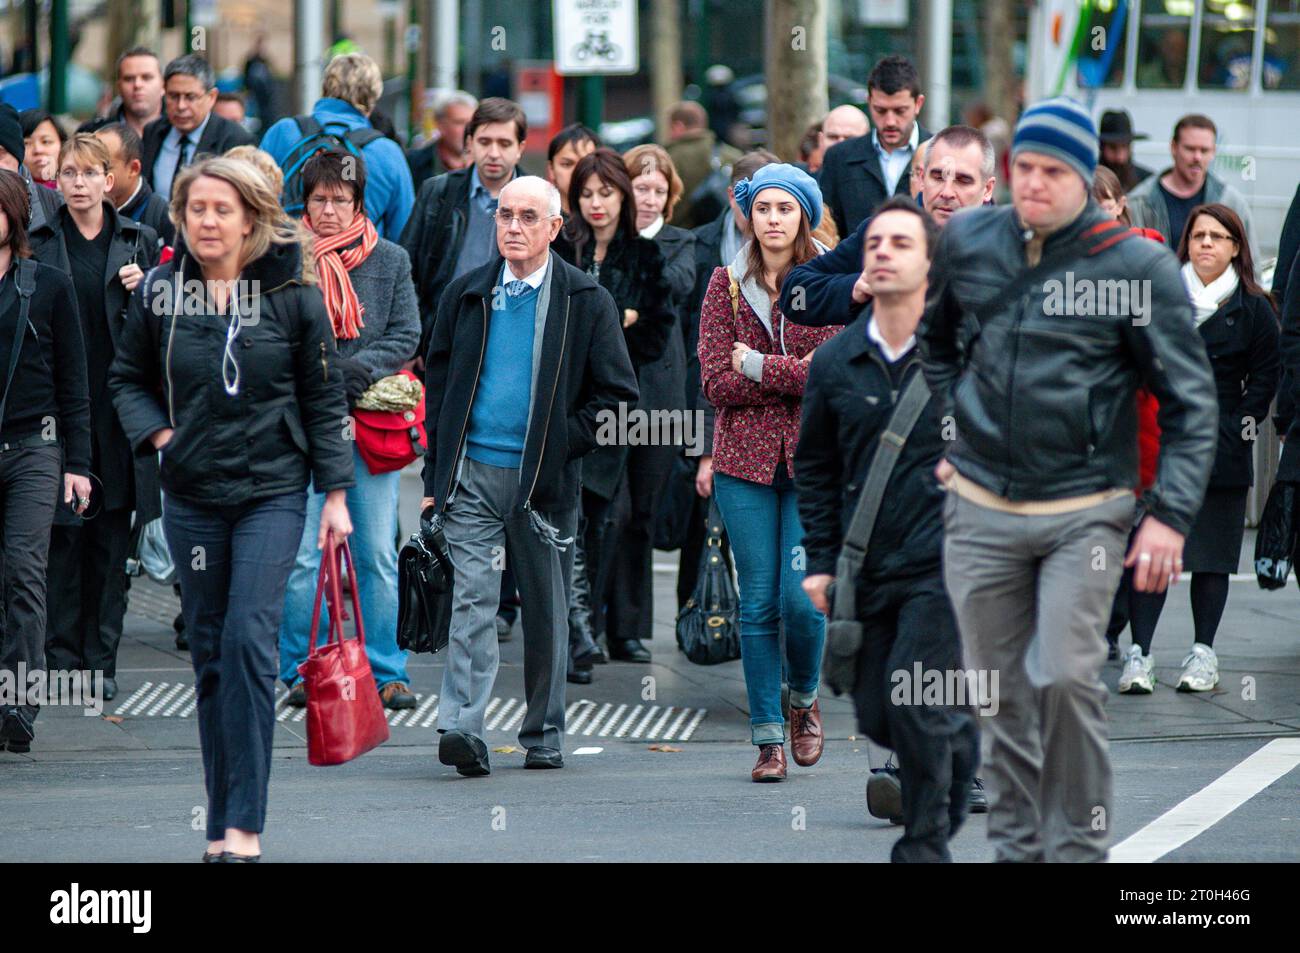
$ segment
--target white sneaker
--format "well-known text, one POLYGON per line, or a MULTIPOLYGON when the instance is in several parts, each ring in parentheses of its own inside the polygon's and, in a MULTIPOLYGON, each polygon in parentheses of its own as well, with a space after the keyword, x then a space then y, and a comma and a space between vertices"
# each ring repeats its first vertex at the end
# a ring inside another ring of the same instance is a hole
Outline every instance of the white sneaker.
POLYGON ((1183 661, 1183 670, 1177 686, 1177 691, 1212 691, 1217 685, 1219 681, 1217 656, 1212 648, 1201 643, 1194 643, 1191 651, 1183 661))
POLYGON ((1123 670, 1118 684, 1118 692, 1124 694, 1152 694, 1156 680, 1153 657, 1149 654, 1144 656, 1139 645, 1133 644, 1125 654, 1123 670))

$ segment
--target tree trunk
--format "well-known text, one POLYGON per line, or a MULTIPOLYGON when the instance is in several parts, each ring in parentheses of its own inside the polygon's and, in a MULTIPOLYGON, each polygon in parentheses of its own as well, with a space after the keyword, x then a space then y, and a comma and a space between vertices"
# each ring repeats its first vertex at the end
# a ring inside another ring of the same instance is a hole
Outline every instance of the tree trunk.
POLYGON ((1013 0, 984 0, 985 22, 984 37, 985 101, 994 115, 1014 124, 1016 117, 1017 99, 1015 85, 1013 47, 1015 39, 1015 25, 1013 0))
POLYGON ((656 141, 668 142, 668 111, 682 96, 684 82, 682 66, 680 25, 682 13, 680 0, 653 0, 651 46, 651 73, 653 110, 657 132, 656 141))
POLYGON ((768 148, 784 161, 793 162, 798 160, 799 143, 808 124, 824 117, 828 110, 826 0, 766 0, 767 41, 765 55, 768 126, 768 148))

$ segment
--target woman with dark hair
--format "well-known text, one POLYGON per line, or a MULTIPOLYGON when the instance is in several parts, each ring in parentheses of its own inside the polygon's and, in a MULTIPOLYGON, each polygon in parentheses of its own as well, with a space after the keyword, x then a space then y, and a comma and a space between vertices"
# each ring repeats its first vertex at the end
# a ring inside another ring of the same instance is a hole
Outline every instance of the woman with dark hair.
MULTIPOLYGON (((26 228, 30 201, 26 182, 15 172, 0 169, 0 375, 0 469, 0 545, 3 555, 3 637, 0 641, 0 668, 11 685, 27 685, 27 675, 45 669, 47 559, 56 502, 60 496, 79 515, 89 507, 91 439, 86 357, 72 281, 65 273, 31 259, 26 228)), ((40 697, 25 697, 0 705, 0 748, 20 753, 30 751, 40 697)))
POLYGON ((788 668, 790 739, 796 764, 808 766, 818 762, 824 746, 817 698, 826 623, 802 589, 803 573, 796 557, 803 538, 793 478, 804 388, 814 349, 839 331, 841 326, 813 328, 787 322, 778 305, 780 289, 793 268, 826 251, 811 235, 823 215, 821 191, 813 178, 790 164, 767 164, 733 186, 733 197, 751 224, 752 239, 744 244, 728 267, 714 269, 702 308, 698 346, 703 390, 716 412, 713 449, 714 496, 729 536, 739 582, 742 658, 750 711, 752 742, 760 752, 750 777, 758 783, 786 778, 785 733, 782 699, 783 668, 788 668), (784 659, 779 635, 784 628, 784 659))
POLYGON ((35 183, 57 191, 57 167, 60 150, 68 137, 55 118, 47 111, 39 109, 29 109, 20 114, 25 146, 24 162, 35 183))
MULTIPOLYGON (((1272 296, 1257 284, 1245 229, 1236 212, 1221 204, 1206 204, 1191 210, 1177 249, 1184 280, 1214 374, 1220 411, 1217 450, 1205 499, 1184 544, 1182 564, 1174 569, 1192 573, 1190 592, 1195 637, 1176 687, 1180 691, 1210 691, 1219 683, 1218 662, 1213 645, 1228 595, 1230 574, 1236 573, 1243 536, 1247 494, 1253 482, 1252 447, 1275 393, 1280 366, 1278 320, 1272 296)), ((1150 644, 1167 594, 1133 592, 1129 600, 1134 644, 1126 655, 1118 689, 1122 693, 1151 694, 1156 680, 1150 644)))
POLYGON ((109 381, 122 425, 137 453, 160 451, 164 530, 179 573, 187 635, 196 677, 199 729, 207 794, 205 862, 254 862, 260 858, 271 763, 277 640, 287 581, 302 537, 309 480, 323 496, 316 546, 352 533, 345 492, 354 485, 352 452, 345 440, 346 397, 335 357, 335 335, 297 224, 288 219, 267 179, 250 162, 224 158, 205 159, 181 170, 172 189, 170 216, 178 228, 176 258, 153 270, 133 295, 109 381))
MULTIPOLYGON (((636 200, 623 158, 611 149, 601 148, 581 158, 570 179, 570 218, 553 245, 560 257, 591 275, 612 295, 622 319, 624 338, 634 369, 638 371, 663 357, 676 319, 671 288, 660 245, 637 233, 636 200)), ((652 637, 653 591, 651 548, 638 542, 635 553, 615 553, 620 527, 638 526, 648 542, 657 499, 671 465, 671 453, 638 453, 632 462, 626 434, 620 434, 615 444, 596 447, 583 461, 584 561, 591 594, 593 629, 598 635, 603 626, 611 658, 642 663, 651 659, 646 642, 652 637), (612 591, 616 575, 622 588, 612 591)), ((590 663, 596 659, 589 649, 574 659, 578 681, 589 681, 590 663)), ((650 451, 662 450, 660 435, 649 435, 650 451)))
MULTIPOLYGON (((365 165, 339 153, 326 151, 316 155, 303 166, 304 226, 315 239, 314 254, 338 353, 333 361, 342 371, 349 408, 354 408, 364 392, 379 379, 394 375, 413 354, 421 331, 408 254, 401 246, 380 237, 365 210, 365 165)), ((355 485, 346 491, 347 506, 357 528, 350 546, 355 565, 360 606, 367 633, 366 650, 383 703, 390 709, 413 708, 417 698, 410 692, 405 653, 397 647, 397 554, 399 471, 373 472, 352 440, 355 485)), ((320 556, 313 527, 325 500, 324 493, 309 493, 306 525, 289 582, 280 634, 280 677, 290 688, 289 705, 306 705, 305 687, 298 674, 298 664, 306 660, 320 556)), ((321 614, 321 641, 325 641, 327 619, 321 614)))

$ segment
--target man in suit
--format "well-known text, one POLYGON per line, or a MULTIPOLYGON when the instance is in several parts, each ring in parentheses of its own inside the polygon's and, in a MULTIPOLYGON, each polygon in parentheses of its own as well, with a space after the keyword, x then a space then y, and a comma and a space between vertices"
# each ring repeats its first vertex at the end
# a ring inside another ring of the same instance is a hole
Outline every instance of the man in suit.
POLYGON ((909 194, 911 162, 920 143, 930 135, 916 120, 925 100, 915 66, 901 55, 889 55, 878 61, 868 78, 868 106, 873 127, 872 133, 844 141, 827 149, 820 172, 820 182, 824 203, 831 211, 840 235, 849 236, 889 197, 896 194, 909 194))
POLYGON ((148 47, 136 46, 125 51, 118 57, 115 68, 117 98, 107 115, 94 117, 81 125, 77 132, 94 132, 108 124, 125 123, 139 136, 143 134, 145 126, 162 116, 163 100, 163 82, 158 55, 148 47))
POLYGON ((110 154, 110 170, 113 175, 113 185, 108 195, 119 214, 133 221, 146 225, 154 230, 164 245, 174 245, 175 229, 168 216, 168 201, 154 192, 142 174, 143 158, 142 141, 126 123, 114 123, 99 127, 94 134, 103 141, 110 154))
POLYGON ((170 61, 164 71, 164 115, 146 126, 143 133, 144 173, 154 191, 166 198, 170 197, 172 183, 178 171, 191 163, 198 154, 220 155, 237 146, 257 144, 255 138, 241 126, 213 113, 217 95, 214 72, 208 62, 196 54, 187 54, 170 61))

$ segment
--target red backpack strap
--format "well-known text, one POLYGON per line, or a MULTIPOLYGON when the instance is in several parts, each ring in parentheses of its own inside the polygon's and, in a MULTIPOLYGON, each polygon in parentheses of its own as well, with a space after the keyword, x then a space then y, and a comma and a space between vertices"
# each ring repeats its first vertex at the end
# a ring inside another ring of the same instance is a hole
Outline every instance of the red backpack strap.
POLYGON ((1130 237, 1141 235, 1141 231, 1134 227, 1126 227, 1117 220, 1110 220, 1098 224, 1088 229, 1081 237, 1086 242, 1091 242, 1086 252, 1087 256, 1092 256, 1130 237))

